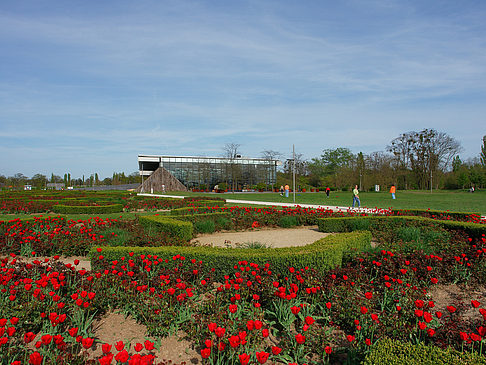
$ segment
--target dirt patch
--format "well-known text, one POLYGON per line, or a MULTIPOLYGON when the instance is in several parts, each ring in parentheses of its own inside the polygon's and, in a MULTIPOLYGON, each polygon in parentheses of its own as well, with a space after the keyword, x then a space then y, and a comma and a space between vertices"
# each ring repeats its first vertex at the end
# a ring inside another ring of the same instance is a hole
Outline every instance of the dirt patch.
POLYGON ((278 248, 283 247, 304 246, 312 243, 320 239, 329 235, 329 233, 318 232, 318 226, 306 226, 295 228, 265 228, 239 232, 219 232, 212 234, 200 234, 190 242, 201 245, 211 245, 217 247, 232 247, 247 243, 256 243, 264 244, 268 247, 278 248))
MULTIPOLYGON (((131 353, 135 353, 134 346, 138 343, 143 345, 146 340, 156 343, 157 341, 148 337, 145 326, 137 323, 132 317, 125 317, 122 313, 110 312, 101 318, 93 323, 93 329, 95 336, 100 342, 92 350, 90 354, 91 359, 102 355, 102 344, 106 343, 112 345, 114 349, 115 344, 119 341, 123 341, 127 350, 130 343, 131 353)), ((187 336, 183 333, 179 333, 176 335, 160 339, 160 346, 158 350, 153 350, 151 353, 155 355, 158 362, 165 360, 170 360, 174 363, 198 364, 202 364, 202 358, 192 347, 190 342, 186 340, 180 340, 187 336)), ((143 355, 150 353, 144 349, 139 353, 143 355)), ((116 349, 112 351, 116 353, 116 349)))
POLYGON ((479 287, 472 289, 467 287, 463 287, 456 284, 451 284, 447 285, 436 285, 428 292, 435 305, 435 309, 443 312, 447 312, 447 306, 453 305, 461 308, 461 316, 464 320, 479 319, 482 318, 477 309, 473 308, 471 305, 471 300, 476 300, 482 303, 486 303, 486 287, 479 287))

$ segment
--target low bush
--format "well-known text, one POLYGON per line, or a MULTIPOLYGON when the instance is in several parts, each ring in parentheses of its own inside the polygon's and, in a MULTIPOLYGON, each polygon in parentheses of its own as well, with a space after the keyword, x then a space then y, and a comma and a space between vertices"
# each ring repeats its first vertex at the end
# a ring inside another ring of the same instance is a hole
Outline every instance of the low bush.
POLYGON ((52 211, 56 213, 65 214, 105 214, 123 212, 123 204, 95 205, 68 205, 60 204, 52 206, 52 211))
POLYGON ((167 216, 139 216, 138 218, 140 223, 149 234, 160 232, 165 233, 172 237, 177 238, 184 241, 189 241, 193 236, 193 225, 191 222, 187 222, 166 217, 167 216))
POLYGON ((445 365, 468 364, 486 364, 486 358, 475 353, 460 352, 451 348, 443 349, 432 345, 406 343, 387 338, 383 338, 371 348, 363 363, 365 365, 386 365, 390 364, 403 365, 415 364, 432 365, 441 364, 445 365))
POLYGON ((298 225, 297 217, 293 216, 284 216, 280 218, 279 222, 279 226, 285 228, 290 228, 298 225))
MULTIPOLYGON (((370 247, 371 237, 370 232, 354 232, 338 235, 331 235, 305 246, 282 248, 240 249, 209 247, 181 247, 177 246, 157 247, 103 247, 103 253, 104 259, 109 261, 140 254, 153 255, 171 262, 174 257, 183 257, 187 260, 202 260, 205 264, 204 270, 207 272, 214 271, 214 275, 220 280, 224 280, 224 273, 231 271, 238 262, 243 261, 251 262, 263 266, 271 261, 273 273, 283 276, 287 274, 290 267, 297 269, 311 267, 321 272, 331 269, 341 265, 345 254, 350 255, 354 252, 359 252, 370 247)), ((91 261, 94 268, 97 264, 99 254, 94 247, 90 252, 91 261)))
POLYGON ((394 216, 421 216, 431 218, 439 219, 469 221, 472 219, 475 220, 474 217, 480 217, 481 216, 479 212, 456 212, 444 211, 425 209, 391 209, 390 214, 394 216))
POLYGON ((197 233, 214 233, 216 229, 214 220, 204 220, 202 221, 198 221, 194 223, 194 228, 197 233))
POLYGON ((195 214, 181 215, 171 216, 172 219, 176 219, 193 223, 196 229, 196 233, 210 233, 204 231, 205 228, 203 228, 205 224, 214 225, 214 229, 212 232, 219 230, 232 228, 232 223, 230 214, 226 212, 218 212, 216 213, 207 213, 195 214), (213 223, 202 223, 201 227, 203 231, 200 231, 197 225, 201 222, 206 222, 210 221, 213 223))

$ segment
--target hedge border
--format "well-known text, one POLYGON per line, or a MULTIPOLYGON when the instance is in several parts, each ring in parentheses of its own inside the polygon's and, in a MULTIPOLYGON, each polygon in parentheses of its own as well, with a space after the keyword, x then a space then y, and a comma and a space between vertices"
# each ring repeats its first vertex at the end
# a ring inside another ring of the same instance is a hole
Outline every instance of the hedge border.
POLYGON ((53 206, 52 209, 53 212, 63 214, 101 214, 116 213, 123 212, 123 204, 113 204, 98 206, 71 206, 59 204, 53 206))
POLYGON ((448 216, 454 218, 467 219, 471 216, 481 217, 481 214, 478 212, 462 212, 434 210, 426 209, 391 209, 390 212, 393 216, 419 216, 422 214, 434 215, 442 217, 443 216, 448 216))
POLYGON ((167 234, 172 237, 182 240, 186 242, 193 238, 193 233, 194 229, 192 223, 170 217, 165 215, 159 216, 149 215, 151 216, 138 216, 138 220, 143 227, 148 230, 153 230, 156 232, 163 232, 167 234))
POLYGON ((376 344, 372 346, 370 351, 363 361, 363 365, 386 365, 390 364, 403 365, 415 364, 434 365, 440 364, 445 365, 452 365, 461 364, 470 365, 474 364, 481 365, 486 365, 486 358, 476 353, 462 352, 450 348, 442 349, 436 346, 426 345, 424 343, 414 344, 406 342, 384 338, 379 340, 376 344))
POLYGON ((486 225, 482 224, 467 222, 456 221, 438 220, 430 218, 414 216, 368 216, 364 217, 346 217, 318 218, 318 223, 319 231, 324 232, 350 232, 358 230, 367 230, 379 227, 373 223, 378 222, 388 222, 395 227, 400 227, 409 225, 418 226, 428 226, 432 225, 449 230, 462 230, 472 238, 480 238, 486 235, 486 225))
MULTIPOLYGON (((322 272, 342 265, 344 257, 354 251, 358 252, 371 247, 371 233, 367 231, 329 235, 309 245, 283 248, 242 249, 211 247, 175 246, 153 247, 102 247, 102 254, 107 261, 119 260, 123 257, 128 258, 133 251, 133 256, 148 255, 156 255, 160 258, 172 261, 175 256, 181 255, 187 260, 201 260, 207 273, 214 267, 214 274, 218 280, 223 280, 225 275, 229 275, 234 272, 234 266, 241 261, 248 261, 262 266, 270 262, 270 271, 284 276, 288 274, 290 266, 299 269, 306 267, 310 267, 322 272)), ((89 254, 93 268, 100 266, 98 248, 92 247, 89 254)))

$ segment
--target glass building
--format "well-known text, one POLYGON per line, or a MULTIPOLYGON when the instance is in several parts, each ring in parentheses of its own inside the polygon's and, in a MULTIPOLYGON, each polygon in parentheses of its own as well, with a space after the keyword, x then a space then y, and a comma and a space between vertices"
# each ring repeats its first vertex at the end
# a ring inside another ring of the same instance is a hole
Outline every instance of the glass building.
POLYGON ((259 184, 272 185, 276 183, 276 177, 277 167, 281 162, 277 160, 246 158, 238 156, 234 158, 208 157, 170 156, 142 155, 138 155, 139 171, 143 178, 150 176, 156 170, 160 167, 164 168, 168 171, 189 189, 198 188, 213 189, 215 185, 222 183, 227 183, 230 188, 233 187, 238 190, 259 184))

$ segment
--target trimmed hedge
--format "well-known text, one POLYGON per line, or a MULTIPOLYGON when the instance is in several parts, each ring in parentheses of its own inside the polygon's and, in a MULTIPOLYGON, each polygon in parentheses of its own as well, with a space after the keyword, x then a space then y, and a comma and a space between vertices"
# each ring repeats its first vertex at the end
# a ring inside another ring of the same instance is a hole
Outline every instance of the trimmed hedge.
POLYGON ((424 226, 433 226, 449 230, 463 230, 470 238, 481 238, 486 232, 486 225, 474 223, 457 221, 450 221, 438 220, 424 217, 406 216, 368 216, 364 217, 350 217, 322 218, 318 219, 318 223, 319 231, 324 232, 350 232, 358 230, 366 230, 377 231, 388 230, 392 231, 402 227, 413 226, 419 227, 424 226))
MULTIPOLYGON (((160 259, 172 261, 176 255, 182 256, 187 260, 202 260, 205 272, 209 272, 214 267, 214 274, 218 280, 224 280, 224 275, 231 275, 234 271, 234 267, 240 261, 252 262, 261 266, 270 263, 270 271, 284 276, 288 274, 290 266, 299 269, 307 266, 323 272, 342 265, 343 256, 369 248, 371 243, 371 233, 365 231, 330 235, 306 246, 280 248, 242 249, 211 247, 191 247, 175 246, 153 247, 103 247, 102 254, 107 261, 118 260, 123 257, 127 258, 133 252, 133 258, 142 255, 155 255, 160 259)), ((96 248, 92 248, 89 254, 93 268, 98 268, 100 264, 96 248)), ((158 265, 163 267, 163 262, 158 265)))
POLYGON ((98 206, 92 206, 88 205, 86 206, 64 205, 60 204, 52 206, 52 211, 56 213, 67 214, 98 214, 117 213, 123 211, 123 204, 113 204, 98 206))
POLYGON ((222 202, 226 203, 226 200, 222 198, 218 197, 202 196, 197 196, 189 197, 191 196, 186 196, 185 198, 184 196, 184 201, 188 202, 192 202, 209 201, 215 201, 222 202))
POLYGON ((468 220, 473 216, 481 217, 481 214, 478 212, 453 212, 436 210, 424 209, 391 209, 390 212, 393 216, 415 216, 434 217, 439 219, 448 218, 464 220, 468 220))
POLYGON ((157 232, 163 232, 167 234, 172 237, 180 239, 186 242, 192 239, 193 235, 193 225, 191 222, 187 222, 176 219, 170 218, 166 216, 139 216, 138 219, 141 225, 147 230, 157 232))
POLYGON ((391 364, 402 365, 416 364, 429 365, 449 365, 464 364, 468 365, 477 364, 486 364, 486 358, 476 353, 464 353, 450 348, 444 349, 434 346, 421 343, 416 345, 409 343, 405 343, 395 340, 385 338, 380 340, 373 346, 363 362, 364 365, 387 365, 391 364))

